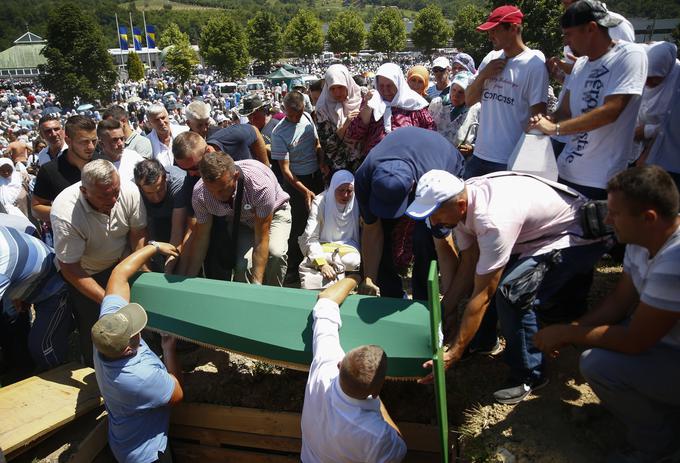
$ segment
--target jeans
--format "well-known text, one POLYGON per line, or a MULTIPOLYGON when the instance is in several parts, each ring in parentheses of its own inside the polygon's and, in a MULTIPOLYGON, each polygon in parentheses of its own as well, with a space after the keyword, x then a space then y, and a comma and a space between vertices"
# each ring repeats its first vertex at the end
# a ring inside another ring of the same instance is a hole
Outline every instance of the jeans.
POLYGON ((677 434, 680 423, 680 372, 680 349, 662 345, 658 345, 646 351, 635 355, 594 348, 583 352, 580 361, 580 368, 583 375, 604 406, 627 426, 629 443, 639 450, 654 456, 660 457, 678 448, 677 434))
MULTIPOLYGON (((504 271, 494 298, 494 307, 489 307, 488 312, 495 308, 501 325, 501 331, 506 341, 505 360, 510 367, 510 374, 513 381, 528 384, 541 378, 543 374, 544 361, 543 354, 533 345, 533 337, 538 330, 538 319, 537 312, 548 307, 553 303, 552 299, 564 285, 577 275, 582 275, 590 272, 605 250, 603 243, 572 247, 561 250, 561 262, 553 264, 545 274, 537 287, 532 291, 535 299, 529 308, 518 307, 507 299, 499 290, 505 285, 509 285, 526 272, 536 268, 539 264, 548 260, 551 253, 518 259, 512 264, 507 265, 504 271)), ((585 300, 589 288, 582 288, 581 300, 585 300)))
POLYGON ((37 368, 38 373, 55 367, 65 362, 68 354, 68 337, 73 327, 73 316, 69 300, 68 290, 64 287, 62 291, 42 301, 35 303, 35 319, 28 338, 29 350, 37 368))
POLYGON ((507 170, 507 164, 488 161, 477 157, 473 154, 465 163, 463 178, 466 180, 470 178, 484 175, 495 172, 507 170))

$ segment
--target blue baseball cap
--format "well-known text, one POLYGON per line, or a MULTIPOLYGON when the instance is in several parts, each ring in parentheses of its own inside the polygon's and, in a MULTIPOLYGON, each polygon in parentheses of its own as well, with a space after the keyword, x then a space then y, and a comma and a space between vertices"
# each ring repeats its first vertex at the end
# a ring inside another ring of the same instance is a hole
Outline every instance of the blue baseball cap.
POLYGON ((415 179, 411 168, 408 163, 401 160, 389 160, 382 163, 374 170, 371 183, 371 193, 369 201, 370 211, 376 216, 383 219, 393 219, 403 216, 407 208, 410 194, 415 183, 415 179))

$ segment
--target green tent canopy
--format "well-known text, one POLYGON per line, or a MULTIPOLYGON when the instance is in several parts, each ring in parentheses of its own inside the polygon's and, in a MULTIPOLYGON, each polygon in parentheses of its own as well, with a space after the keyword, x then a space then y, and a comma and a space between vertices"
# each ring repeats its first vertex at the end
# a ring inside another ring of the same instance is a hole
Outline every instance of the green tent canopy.
POLYGON ((288 80, 299 77, 301 75, 290 72, 283 67, 281 67, 274 72, 266 76, 266 78, 273 81, 282 80, 288 80))

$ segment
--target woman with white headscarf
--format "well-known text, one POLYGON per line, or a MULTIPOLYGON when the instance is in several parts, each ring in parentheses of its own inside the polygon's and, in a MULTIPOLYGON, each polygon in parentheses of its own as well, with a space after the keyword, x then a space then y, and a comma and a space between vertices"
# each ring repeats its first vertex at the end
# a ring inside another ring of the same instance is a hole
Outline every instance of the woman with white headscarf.
POLYGON ((364 98, 359 116, 352 120, 346 132, 346 137, 362 143, 362 152, 366 154, 385 137, 388 133, 401 127, 414 126, 432 130, 436 130, 436 126, 427 108, 429 104, 423 97, 410 88, 399 66, 393 63, 386 63, 379 67, 376 72, 374 90, 368 92, 364 98))
POLYGON ((355 271, 359 269, 360 263, 359 242, 360 238, 358 206, 355 201, 353 176, 348 170, 339 170, 332 177, 329 188, 314 199, 311 208, 305 231, 299 238, 299 244, 305 258, 299 268, 301 287, 305 289, 320 289, 342 277, 345 271, 355 271))
POLYGON ((28 217, 28 206, 27 191, 24 185, 24 175, 14 168, 14 163, 8 158, 0 158, 0 203, 9 214, 28 217))
POLYGON ((648 72, 635 131, 635 142, 633 146, 632 161, 636 160, 650 141, 654 139, 664 121, 680 75, 680 62, 677 58, 677 45, 667 42, 655 42, 646 46, 648 61, 648 72))
POLYGON ((450 104, 444 105, 441 97, 434 98, 429 106, 429 110, 437 126, 437 131, 456 147, 465 158, 472 154, 474 142, 476 138, 476 130, 481 102, 469 107, 465 102, 465 90, 474 77, 470 71, 461 71, 455 75, 451 82, 449 98, 450 104))
POLYGON ((333 172, 344 169, 354 172, 362 162, 363 158, 357 144, 345 138, 345 133, 351 121, 358 115, 362 99, 360 88, 355 82, 347 68, 341 64, 334 64, 327 69, 324 80, 324 85, 316 105, 317 131, 327 164, 333 172))

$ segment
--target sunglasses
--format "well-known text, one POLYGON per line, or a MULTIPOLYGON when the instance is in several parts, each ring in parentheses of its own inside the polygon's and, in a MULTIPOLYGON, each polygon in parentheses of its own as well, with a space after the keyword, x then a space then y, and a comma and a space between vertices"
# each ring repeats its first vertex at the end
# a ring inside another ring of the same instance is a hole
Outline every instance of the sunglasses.
POLYGON ((443 68, 439 67, 435 67, 434 69, 433 67, 433 72, 438 73, 443 72, 446 70, 443 68))

